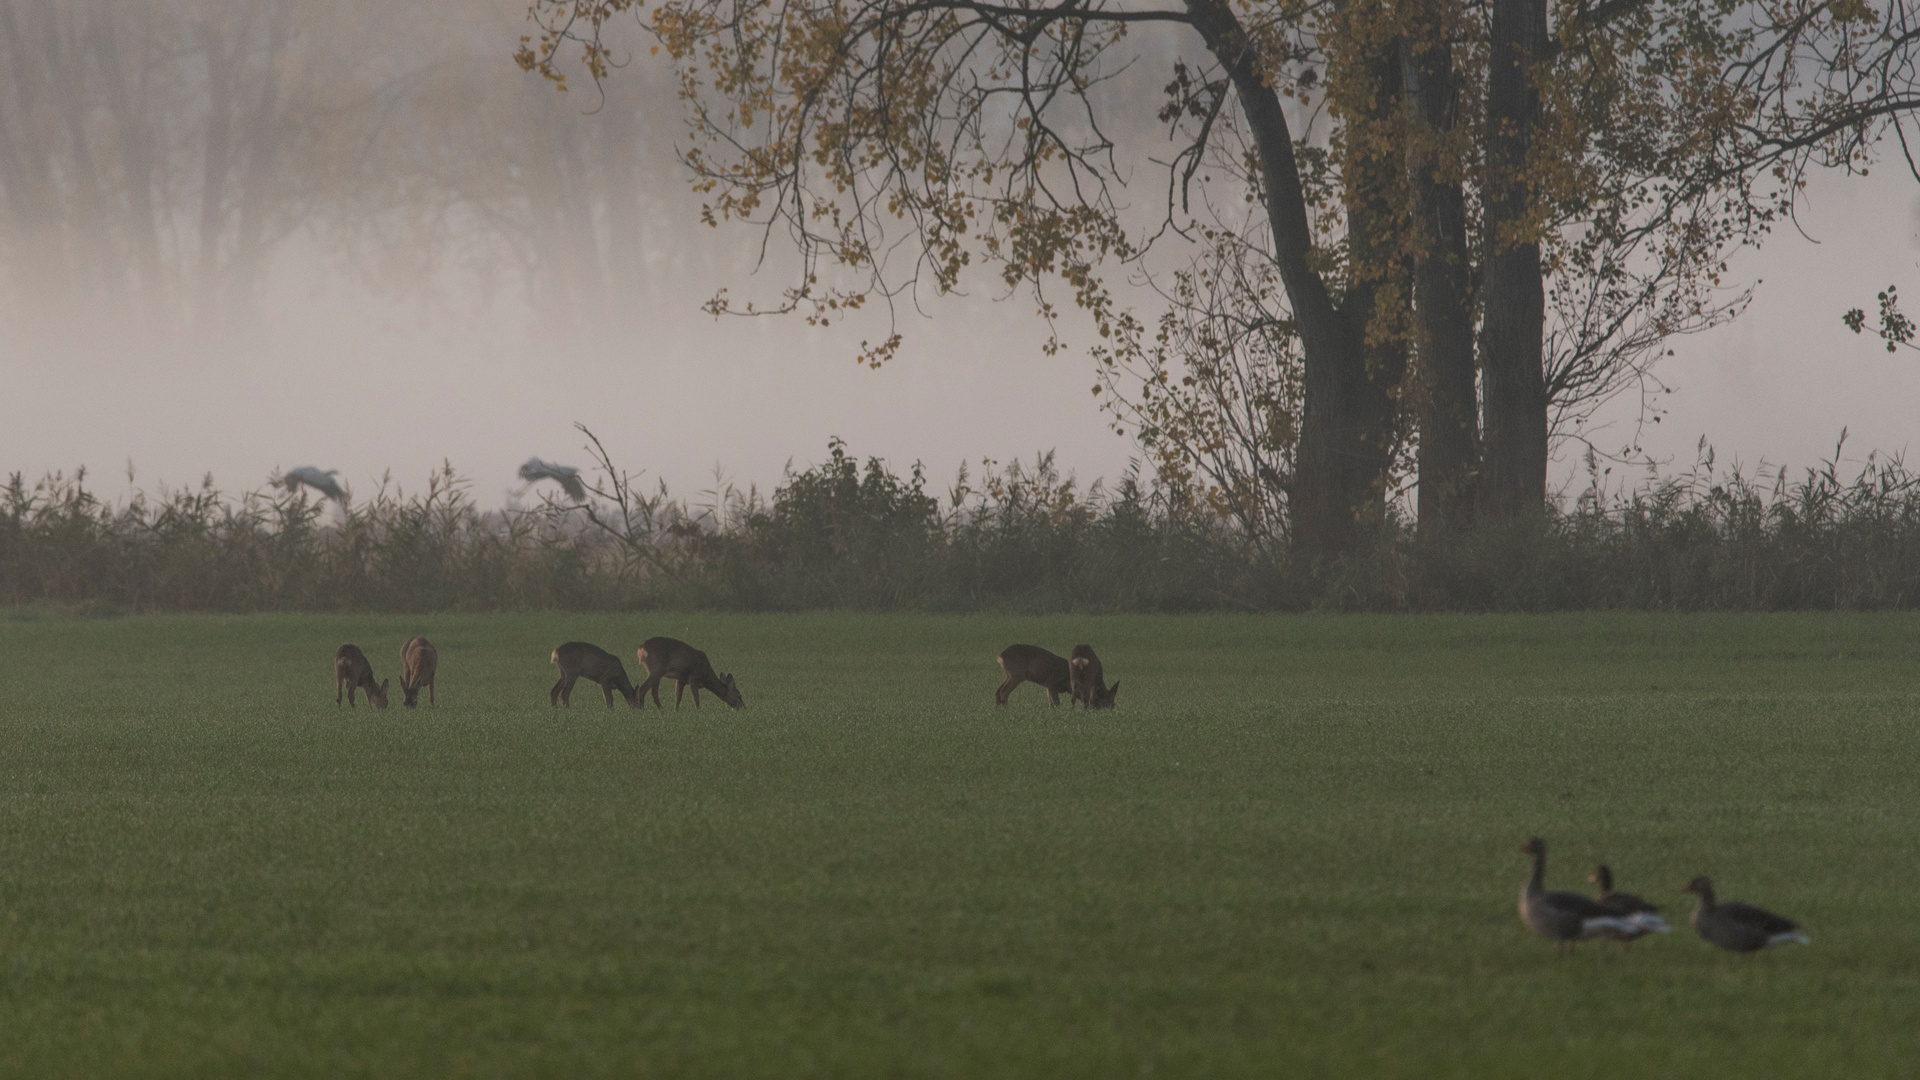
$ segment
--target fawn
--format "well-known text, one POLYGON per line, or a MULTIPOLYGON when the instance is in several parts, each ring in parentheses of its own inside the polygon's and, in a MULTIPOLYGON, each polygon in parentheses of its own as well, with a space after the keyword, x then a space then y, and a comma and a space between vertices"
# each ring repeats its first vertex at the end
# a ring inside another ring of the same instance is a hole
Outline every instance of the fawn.
POLYGON ((1005 674, 1005 679, 996 692, 996 705, 1006 706, 1011 691, 1024 681, 1032 681, 1046 690, 1050 703, 1057 707, 1061 692, 1071 692, 1071 680, 1068 660, 1039 647, 1023 644, 1013 644, 1002 651, 996 659, 1005 674))
POLYGON ((600 685, 608 707, 613 707, 613 691, 617 689, 633 708, 641 707, 636 690, 617 657, 591 644, 582 642, 566 642, 553 650, 551 660, 559 669, 560 677, 550 692, 550 704, 566 703, 570 708, 570 693, 577 679, 583 676, 600 685))
POLYGON ((1082 644, 1074 646, 1069 658, 1071 697, 1072 702, 1078 702, 1088 709, 1112 707, 1119 686, 1117 682, 1110 688, 1105 685, 1102 664, 1090 646, 1082 644))
POLYGON ((650 675, 638 690, 643 699, 650 690, 657 707, 664 708, 660 701, 659 684, 663 678, 670 677, 676 681, 676 709, 680 707, 683 693, 691 685, 696 709, 700 704, 699 691, 706 688, 734 709, 744 708, 744 701, 731 673, 717 674, 705 653, 679 640, 666 637, 653 637, 643 643, 637 651, 637 657, 650 675))
POLYGON ((363 652, 355 644, 344 644, 337 650, 334 662, 336 678, 336 705, 340 703, 343 690, 348 704, 357 707, 354 697, 355 690, 364 690, 370 703, 377 708, 384 709, 388 707, 388 680, 383 680, 376 684, 371 664, 363 652))
POLYGON ((430 704, 437 704, 434 699, 434 679, 437 666, 437 650, 424 636, 414 636, 403 645, 401 652, 403 667, 402 675, 403 705, 410 708, 417 706, 417 696, 420 689, 424 687, 429 691, 430 704))

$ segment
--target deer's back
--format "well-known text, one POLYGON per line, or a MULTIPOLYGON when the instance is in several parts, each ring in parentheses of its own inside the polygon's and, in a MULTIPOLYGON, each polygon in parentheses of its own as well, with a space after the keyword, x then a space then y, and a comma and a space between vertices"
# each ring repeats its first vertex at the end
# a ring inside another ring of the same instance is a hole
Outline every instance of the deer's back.
POLYGON ((713 669, 706 654, 682 641, 668 637, 660 636, 646 640, 638 649, 639 658, 650 674, 666 674, 677 678, 697 674, 713 674, 713 669))
POLYGON ((578 641, 562 644, 554 650, 551 659, 564 673, 576 673, 592 679, 598 679, 617 672, 624 677, 624 669, 617 657, 592 644, 578 641))
POLYGON ((437 665, 437 650, 424 636, 415 636, 406 642, 402 650, 403 665, 410 674, 417 675, 431 674, 437 665))
POLYGON ((1045 685, 1066 689, 1070 681, 1070 669, 1068 660, 1037 646, 1014 644, 1002 651, 997 658, 998 663, 1007 674, 1045 685))
POLYGON ((337 676, 344 678, 358 678, 363 676, 370 679, 372 672, 371 665, 364 653, 355 644, 344 644, 337 650, 334 664, 337 676))

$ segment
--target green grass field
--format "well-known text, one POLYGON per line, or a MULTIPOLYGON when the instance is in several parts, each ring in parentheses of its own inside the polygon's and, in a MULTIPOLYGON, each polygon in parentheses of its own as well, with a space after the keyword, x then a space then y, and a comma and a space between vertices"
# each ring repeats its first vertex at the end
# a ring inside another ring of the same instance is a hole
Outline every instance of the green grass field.
POLYGON ((1885 616, 1236 617, 988 618, 809 616, 164 617, 84 620, 0 614, 0 1074, 25 1076, 1500 1077, 1913 1076, 1920 1050, 1920 618, 1885 616), (689 638, 739 678, 749 709, 609 710, 584 682, 570 711, 548 708, 551 646, 577 636, 623 655, 656 632, 689 638), (1528 864, 1515 848, 1534 832, 1549 839, 1548 887, 1580 887, 1595 860, 1610 861, 1623 887, 1666 904, 1676 931, 1617 955, 1586 945, 1568 959, 1519 925, 1514 903, 1528 864), (1057 650, 1090 640, 1123 687, 1114 713, 1054 711, 1031 684, 995 710, 995 652, 1017 639, 1057 650), (340 641, 357 641, 387 677, 414 631, 441 648, 438 708, 381 711, 335 707, 330 659, 340 641), (1723 893, 1799 917, 1815 944, 1741 959, 1692 936, 1680 885, 1710 873, 1723 893))

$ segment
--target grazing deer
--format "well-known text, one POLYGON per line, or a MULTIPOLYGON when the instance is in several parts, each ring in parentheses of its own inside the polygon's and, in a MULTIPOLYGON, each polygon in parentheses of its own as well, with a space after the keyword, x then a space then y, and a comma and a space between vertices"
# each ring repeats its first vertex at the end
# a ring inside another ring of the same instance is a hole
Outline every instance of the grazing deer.
POLYGON ((650 691, 657 707, 664 708, 660 701, 659 685, 663 678, 670 677, 676 681, 676 709, 680 707, 683 693, 691 685, 696 709, 700 704, 699 694, 703 688, 713 693, 734 709, 744 708, 744 701, 731 673, 717 674, 705 653, 679 640, 666 637, 654 637, 643 643, 637 651, 638 658, 650 675, 638 690, 642 698, 650 691))
POLYGON ((344 644, 337 650, 334 663, 336 678, 336 705, 340 703, 343 690, 347 704, 358 707, 354 697, 355 690, 364 690, 370 703, 376 708, 383 709, 388 707, 388 680, 383 680, 376 684, 371 664, 363 652, 355 644, 344 644))
POLYGON ((600 685, 608 707, 612 707, 614 690, 618 689, 632 708, 641 707, 636 691, 617 657, 591 644, 582 642, 567 642, 552 651, 551 660, 559 669, 560 677, 550 692, 550 703, 556 705, 563 702, 570 706, 570 692, 579 677, 583 676, 600 685))
POLYGON ((1069 663, 1072 702, 1078 702, 1088 709, 1112 707, 1119 686, 1117 682, 1110 688, 1105 685, 1102 664, 1089 645, 1081 644, 1074 647, 1070 654, 1069 663))
POLYGON ((401 653, 403 668, 402 676, 403 706, 411 708, 417 706, 417 696, 420 689, 428 689, 431 704, 437 704, 434 699, 434 681, 437 664, 437 650, 424 636, 415 636, 404 643, 401 653))
POLYGON ((1016 643, 1002 651, 996 659, 1005 674, 1005 679, 996 692, 996 705, 1005 706, 1013 689, 1023 682, 1032 681, 1046 690, 1050 703, 1057 707, 1061 692, 1071 692, 1071 680, 1068 660, 1039 647, 1016 643))

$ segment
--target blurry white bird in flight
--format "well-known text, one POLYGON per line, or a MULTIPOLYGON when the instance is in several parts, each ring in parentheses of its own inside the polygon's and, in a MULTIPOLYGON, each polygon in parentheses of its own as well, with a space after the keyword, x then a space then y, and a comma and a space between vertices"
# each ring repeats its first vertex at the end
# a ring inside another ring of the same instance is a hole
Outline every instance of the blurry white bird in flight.
POLYGON ((298 490, 301 485, 312 487, 326 497, 334 499, 344 506, 348 501, 348 495, 332 477, 339 473, 338 469, 321 470, 313 466, 303 466, 288 471, 284 476, 282 481, 290 493, 298 490))
POLYGON ((519 466, 518 475, 530 485, 541 480, 552 480, 560 484, 570 498, 578 502, 587 501, 587 491, 580 477, 578 468, 544 461, 536 456, 519 466))

